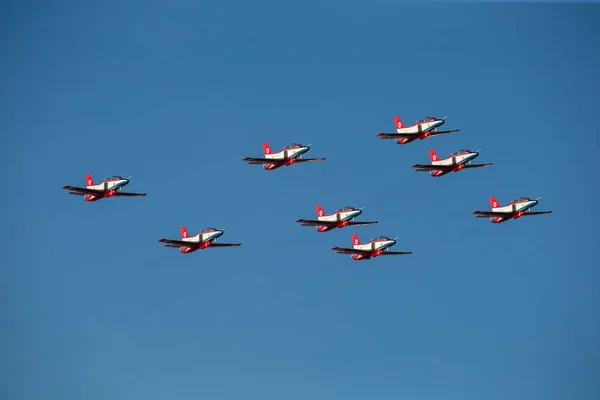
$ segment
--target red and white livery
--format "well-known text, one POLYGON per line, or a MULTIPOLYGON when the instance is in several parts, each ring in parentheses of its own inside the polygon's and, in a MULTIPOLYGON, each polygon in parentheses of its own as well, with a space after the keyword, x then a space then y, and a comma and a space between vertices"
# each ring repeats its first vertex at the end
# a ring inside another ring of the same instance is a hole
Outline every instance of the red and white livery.
POLYGON ((248 161, 248 164, 263 164, 265 170, 273 170, 284 166, 288 166, 295 163, 316 162, 325 160, 325 158, 302 158, 302 156, 310 150, 310 145, 304 145, 297 143, 293 143, 288 146, 284 147, 281 151, 274 153, 267 142, 263 143, 264 158, 259 158, 247 157, 243 158, 243 161, 248 161))
POLYGON ((514 200, 506 206, 500 206, 495 197, 491 196, 489 200, 491 205, 492 211, 474 211, 473 214, 476 214, 476 218, 489 218, 492 223, 501 223, 513 219, 517 219, 524 216, 540 215, 552 213, 552 211, 529 211, 539 203, 540 198, 534 199, 526 197, 520 197, 514 200))
POLYGON ((180 248, 180 252, 184 254, 192 253, 192 252, 210 247, 212 248, 217 247, 236 247, 242 245, 238 243, 216 243, 217 238, 223 235, 224 231, 216 228, 210 227, 202 230, 194 236, 190 237, 184 225, 180 228, 181 240, 167 239, 161 238, 158 242, 165 243, 165 247, 169 247, 180 248))
POLYGON ((467 149, 463 149, 451 154, 447 159, 440 159, 433 148, 429 152, 431 164, 415 164, 411 167, 416 168, 415 172, 430 172, 431 176, 438 177, 445 175, 451 172, 457 172, 463 169, 470 168, 476 168, 487 167, 493 165, 492 163, 478 164, 471 164, 471 161, 478 157, 480 150, 475 151, 471 151, 467 149))
POLYGON ((86 187, 63 186, 63 189, 71 190, 68 194, 83 196, 85 201, 90 202, 98 201, 98 200, 114 196, 121 197, 129 197, 146 196, 146 193, 134 193, 121 191, 123 187, 129 184, 130 178, 125 178, 118 176, 112 176, 104 180, 102 183, 94 184, 93 180, 90 174, 86 174, 86 187))
POLYGON ((371 221, 357 222, 353 220, 362 213, 362 208, 358 209, 354 207, 348 206, 339 209, 331 215, 327 215, 324 211, 321 205, 316 205, 317 220, 298 219, 296 222, 301 223, 301 226, 315 226, 318 232, 326 232, 336 228, 340 229, 346 226, 357 226, 374 224, 379 223, 376 221, 371 221))
POLYGON ((397 144, 407 144, 417 139, 422 140, 428 137, 451 133, 460 131, 458 129, 454 130, 438 131, 436 130, 445 123, 446 117, 442 118, 433 117, 429 116, 417 121, 411 126, 405 126, 399 117, 395 116, 394 120, 397 132, 393 133, 380 133, 376 135, 383 139, 395 139, 397 144))
POLYGON ((352 248, 335 247, 331 248, 339 254, 347 254, 352 256, 352 259, 356 261, 369 259, 373 257, 392 255, 405 255, 412 254, 412 252, 400 251, 402 252, 390 251, 388 249, 397 243, 397 239, 391 239, 385 236, 380 236, 365 244, 361 244, 357 234, 355 232, 352 236, 353 246, 352 248))

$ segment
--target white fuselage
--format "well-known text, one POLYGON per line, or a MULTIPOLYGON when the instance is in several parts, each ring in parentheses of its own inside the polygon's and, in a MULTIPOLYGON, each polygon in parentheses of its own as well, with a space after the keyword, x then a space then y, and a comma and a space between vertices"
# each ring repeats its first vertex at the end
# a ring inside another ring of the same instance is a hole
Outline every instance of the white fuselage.
POLYGON ((397 128, 397 132, 400 133, 410 134, 413 133, 421 133, 430 131, 439 127, 444 124, 445 120, 434 120, 436 121, 423 122, 409 127, 397 128))
POLYGON ((85 185, 88 189, 108 191, 111 190, 118 190, 125 186, 129 183, 129 179, 123 179, 121 180, 109 181, 105 181, 99 184, 95 185, 85 185))
POLYGON ((468 153, 449 157, 443 160, 431 161, 431 165, 441 165, 445 166, 454 165, 464 164, 476 158, 479 154, 477 151, 472 153, 468 153))
POLYGON ((382 250, 386 249, 396 244, 396 240, 390 239, 389 240, 377 241, 373 241, 369 243, 365 244, 363 244, 353 245, 353 248, 357 250, 373 251, 382 250))
POLYGON ((494 212, 510 212, 517 213, 521 211, 525 211, 529 209, 538 204, 538 200, 531 200, 529 201, 521 202, 509 204, 509 205, 501 207, 493 207, 492 210, 494 212))
POLYGON ((199 233, 195 236, 182 238, 181 240, 185 242, 198 243, 209 241, 213 240, 219 237, 223 234, 223 231, 219 230, 215 230, 217 231, 203 233, 199 233))
POLYGON ((277 153, 265 154, 265 159, 281 160, 295 158, 305 153, 309 150, 310 147, 304 146, 299 148, 291 149, 284 149, 277 153))
POLYGON ((349 220, 356 217, 362 213, 362 210, 348 210, 350 211, 338 212, 337 212, 331 215, 322 216, 318 216, 318 220, 320 221, 329 222, 337 222, 349 220))

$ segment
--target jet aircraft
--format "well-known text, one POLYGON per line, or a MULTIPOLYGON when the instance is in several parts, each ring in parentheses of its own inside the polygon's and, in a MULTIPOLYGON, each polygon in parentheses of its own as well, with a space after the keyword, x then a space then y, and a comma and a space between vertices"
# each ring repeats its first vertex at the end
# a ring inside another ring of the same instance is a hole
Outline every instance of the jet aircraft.
POLYGON ((500 206, 494 196, 491 196, 489 200, 491 205, 492 211, 474 211, 473 214, 476 214, 476 218, 490 218, 491 223, 501 223, 513 219, 517 219, 523 216, 539 215, 552 213, 552 211, 529 211, 539 203, 539 198, 535 199, 531 199, 527 197, 520 197, 514 200, 506 206, 500 206))
POLYGON ((224 231, 211 227, 202 230, 194 236, 190 237, 185 226, 180 227, 181 236, 181 240, 167 239, 161 238, 158 242, 165 243, 165 247, 169 247, 180 248, 180 252, 184 254, 192 253, 192 252, 210 247, 234 247, 241 246, 241 244, 231 243, 214 243, 218 238, 223 235, 224 231))
POLYGON ((439 177, 452 172, 456 172, 466 168, 474 168, 487 167, 493 165, 492 163, 480 164, 471 164, 471 161, 479 156, 479 151, 471 151, 467 149, 463 149, 451 154, 447 159, 440 160, 433 148, 432 148, 429 152, 431 164, 415 164, 411 167, 416 168, 415 172, 422 172, 420 171, 430 172, 431 176, 435 177, 439 177))
POLYGON ((121 191, 123 187, 129 183, 131 177, 125 178, 118 176, 112 176, 106 179, 101 184, 94 184, 93 180, 90 174, 86 174, 86 187, 63 186, 63 189, 71 190, 68 194, 83 196, 85 201, 92 202, 105 198, 116 196, 134 197, 135 196, 146 196, 146 193, 134 193, 121 191))
POLYGON ((243 158, 243 161, 248 161, 248 164, 263 164, 265 170, 273 170, 284 166, 288 166, 295 163, 312 162, 316 162, 325 160, 325 158, 302 158, 302 156, 310 150, 310 145, 302 145, 297 143, 293 143, 274 154, 268 143, 264 142, 263 144, 264 158, 259 158, 247 157, 243 158))
POLYGON ((388 249, 397 243, 397 239, 391 239, 385 236, 380 236, 365 244, 361 244, 357 234, 355 232, 352 236, 353 244, 353 248, 332 247, 332 250, 334 250, 339 254, 347 254, 351 255, 353 260, 357 261, 374 257, 389 255, 403 255, 412 254, 412 252, 401 252, 389 251, 388 249))
POLYGON ((397 144, 407 144, 417 139, 422 140, 430 136, 434 136, 451 133, 460 131, 458 129, 454 130, 438 131, 436 130, 445 123, 446 117, 442 118, 432 117, 425 117, 419 121, 416 122, 411 126, 406 127, 397 115, 394 119, 397 132, 395 133, 380 133, 376 135, 383 139, 395 139, 397 144))
POLYGON ((355 226, 375 224, 379 222, 375 221, 357 222, 353 219, 362 214, 362 208, 359 209, 349 206, 344 207, 339 209, 334 213, 330 215, 326 215, 321 205, 317 205, 316 208, 317 216, 317 220, 312 220, 300 219, 295 222, 301 223, 301 226, 315 226, 318 232, 326 232, 337 228, 339 229, 345 226, 355 226))

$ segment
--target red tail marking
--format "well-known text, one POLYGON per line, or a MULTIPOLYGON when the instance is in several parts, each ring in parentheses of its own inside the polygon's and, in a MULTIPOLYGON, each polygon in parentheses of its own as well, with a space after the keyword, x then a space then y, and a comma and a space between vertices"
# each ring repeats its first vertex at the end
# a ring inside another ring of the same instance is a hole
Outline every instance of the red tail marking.
POLYGON ((401 129, 405 127, 399 116, 395 116, 394 120, 397 129, 401 129))
POLYGON ((89 186, 94 186, 94 184, 93 180, 91 176, 92 175, 88 173, 86 176, 86 185, 89 186))
POLYGON ((188 238, 189 236, 187 231, 185 227, 186 226, 182 226, 180 229, 182 239, 183 238, 188 238))
POLYGON ((352 236, 353 245, 359 245, 361 244, 358 236, 355 232, 352 236))
POLYGON ((264 142, 263 145, 263 150, 265 155, 270 154, 272 154, 272 151, 268 143, 266 142, 264 142))
POLYGON ((316 208, 316 212, 318 217, 321 217, 326 215, 321 205, 317 205, 316 208))
POLYGON ((491 207, 494 208, 498 208, 499 206, 499 205, 495 197, 493 196, 492 195, 489 199, 491 207))
POLYGON ((439 161, 439 158, 433 148, 429 151, 429 155, 432 162, 435 161, 439 161))

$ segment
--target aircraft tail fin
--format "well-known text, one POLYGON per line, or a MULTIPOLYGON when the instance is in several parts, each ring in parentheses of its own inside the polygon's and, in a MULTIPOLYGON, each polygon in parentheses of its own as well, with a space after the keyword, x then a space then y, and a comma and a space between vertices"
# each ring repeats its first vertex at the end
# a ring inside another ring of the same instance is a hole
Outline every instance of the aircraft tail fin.
POLYGON ((263 145, 263 150, 265 155, 270 154, 272 154, 272 151, 268 143, 266 142, 264 142, 263 145))
POLYGON ((432 162, 437 161, 439 160, 439 156, 438 158, 437 154, 434 149, 430 149, 429 151, 430 159, 432 162))
POLYGON ((401 129, 405 127, 399 116, 395 116, 394 120, 396 127, 397 130, 401 129))
POLYGON ((91 187, 89 186, 94 186, 94 183, 91 174, 88 173, 85 178, 86 180, 86 186, 91 187))
POLYGON ((357 245, 361 245, 360 240, 357 234, 355 232, 352 236, 353 245, 355 246, 357 245))
POLYGON ((316 212, 318 217, 321 217, 326 215, 323 209, 319 203, 316 207, 316 212))
POLYGON ((180 229, 181 234, 181 238, 188 238, 189 236, 187 230, 185 226, 182 226, 180 229))
POLYGON ((490 203, 492 209, 498 208, 499 206, 499 205, 495 197, 493 196, 492 195, 489 199, 490 203))

